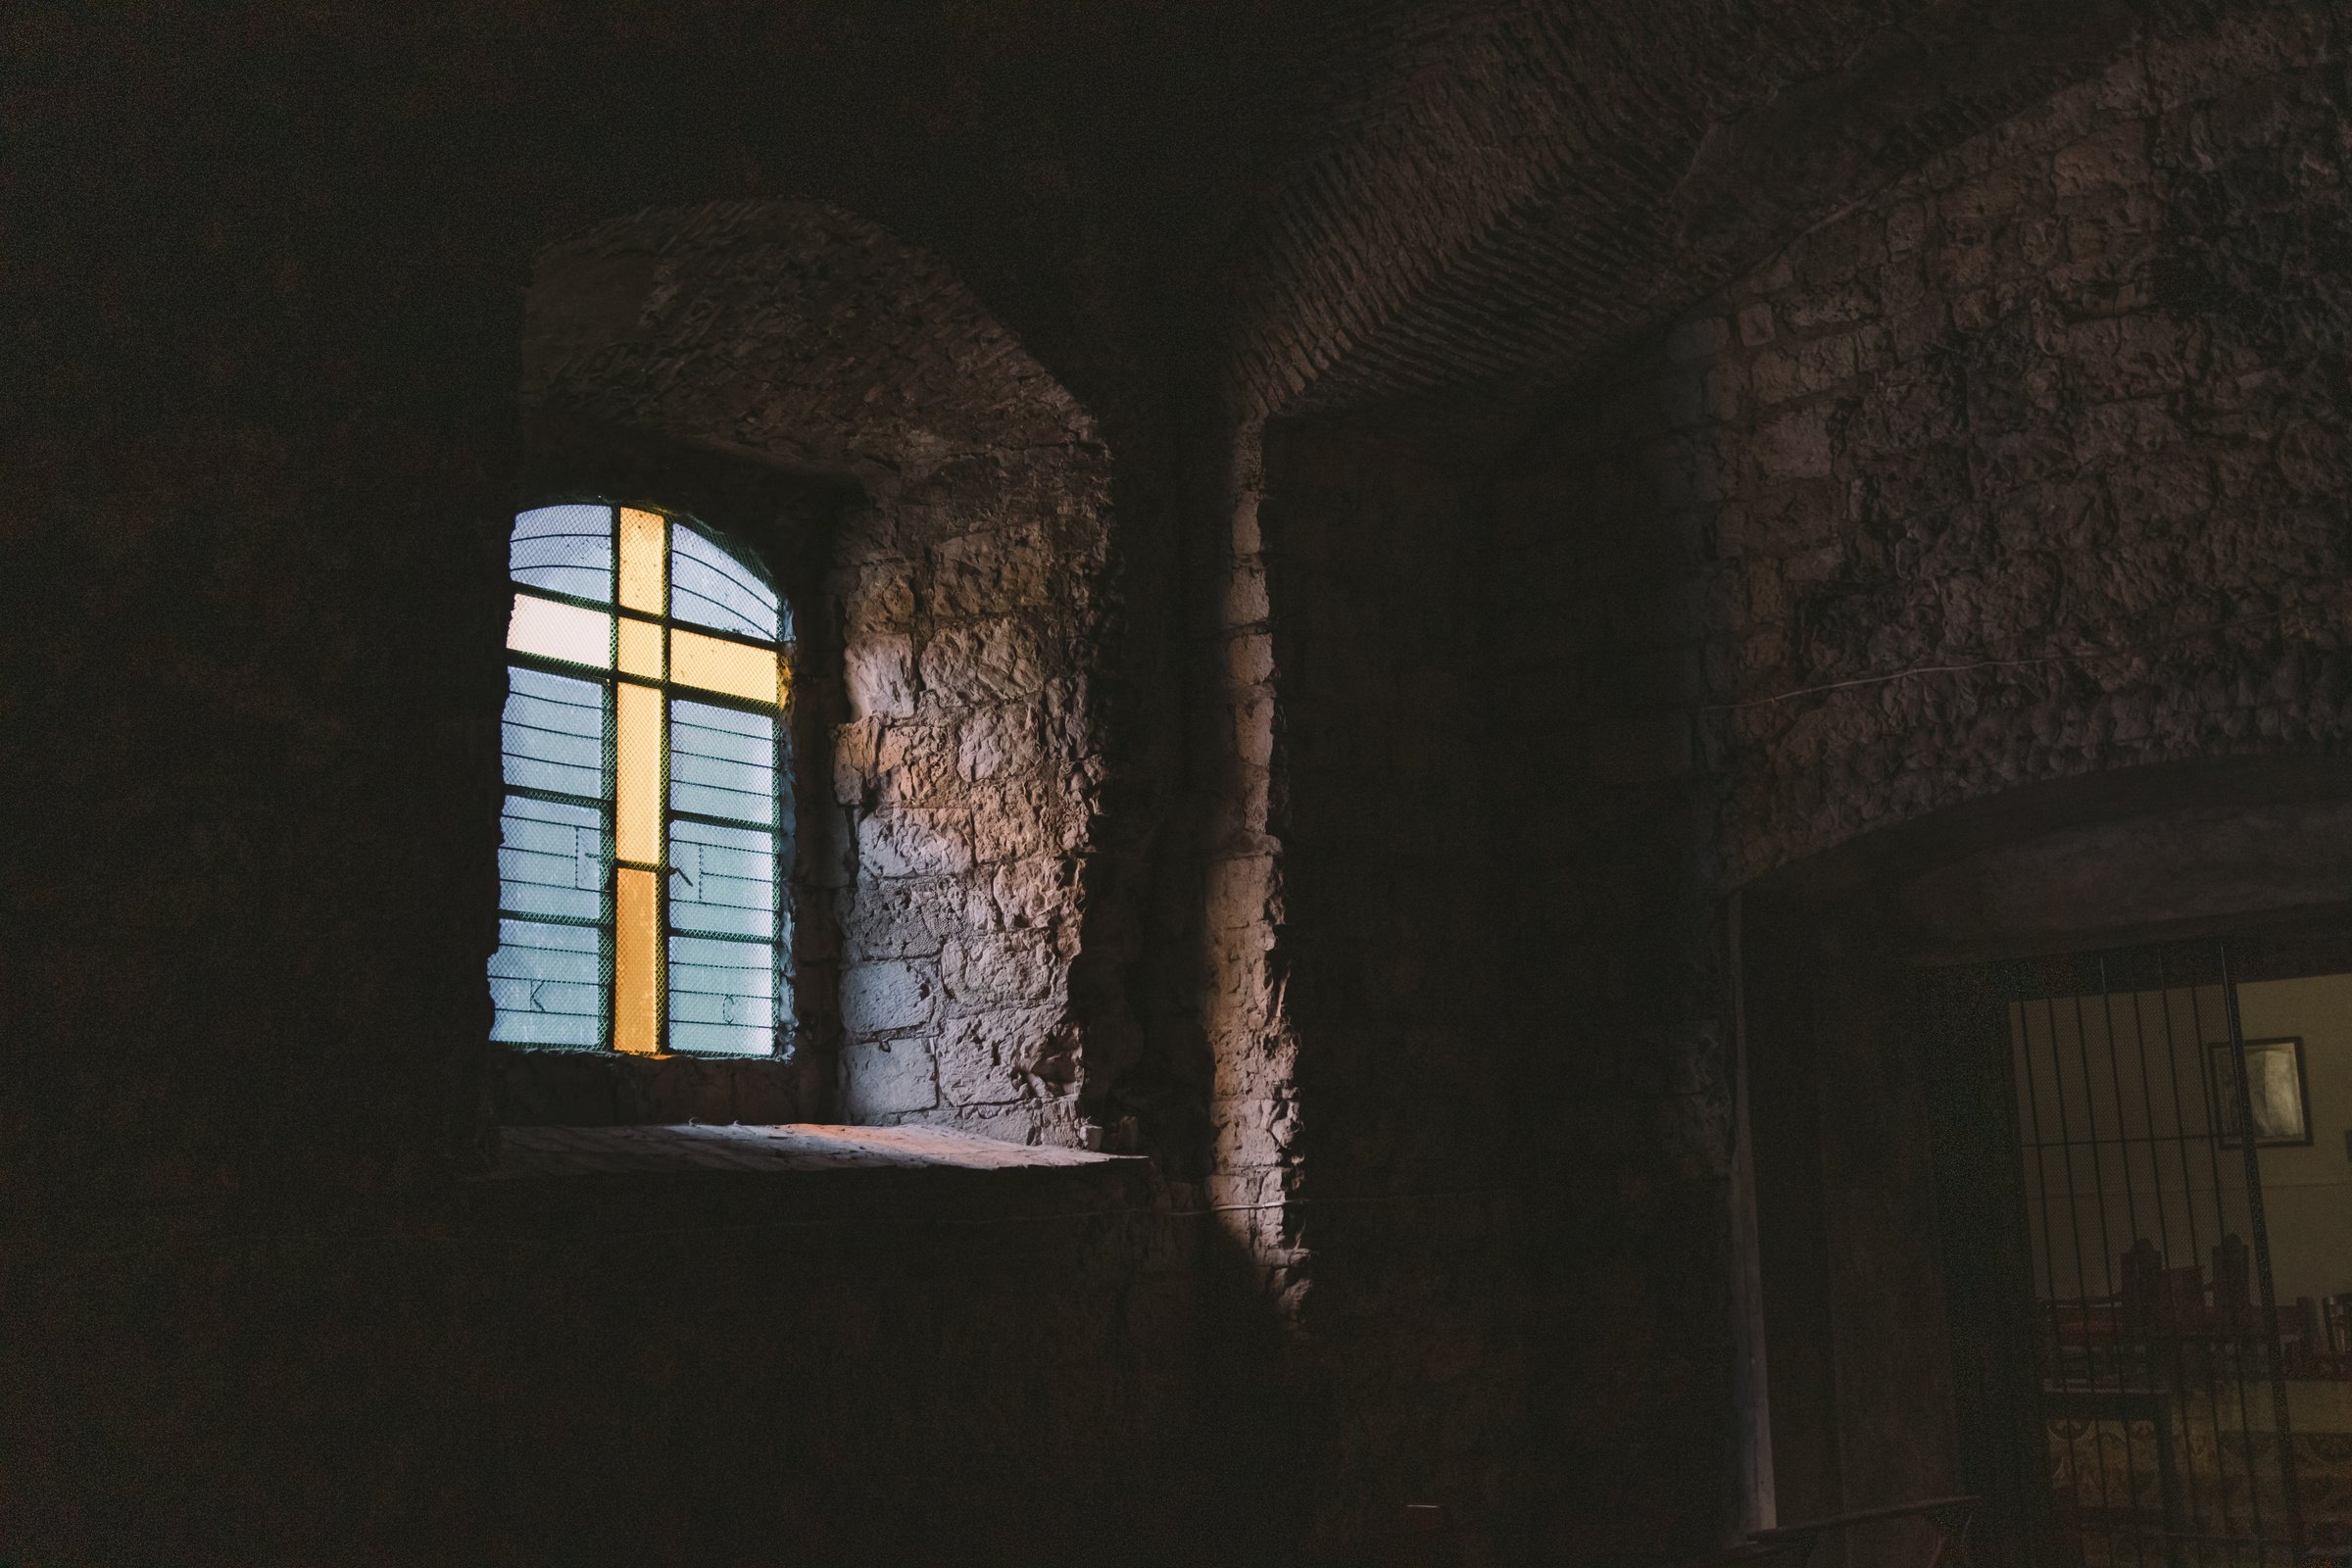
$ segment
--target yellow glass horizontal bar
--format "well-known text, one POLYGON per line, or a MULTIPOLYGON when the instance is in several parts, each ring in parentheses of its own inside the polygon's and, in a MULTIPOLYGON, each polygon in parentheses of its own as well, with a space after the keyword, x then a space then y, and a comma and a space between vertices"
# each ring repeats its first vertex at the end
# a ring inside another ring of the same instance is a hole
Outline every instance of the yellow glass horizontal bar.
POLYGON ((615 1050, 635 1054, 657 1054, 660 1048, 659 1002, 662 993, 658 889, 659 872, 620 866, 616 869, 613 988, 614 1009, 612 1039, 615 1050))
POLYGON ((663 676, 662 645, 662 629, 659 624, 622 616, 617 625, 617 667, 622 673, 658 680, 663 676))
POLYGON ((665 613, 666 520, 659 514, 623 507, 618 511, 618 602, 622 608, 658 614, 665 613))
POLYGON ((781 704, 785 690, 783 662, 777 650, 741 644, 673 627, 670 644, 670 677, 673 682, 765 704, 781 704))
POLYGON ((624 682, 616 685, 614 854, 617 859, 658 865, 662 859, 662 788, 664 742, 662 697, 657 688, 624 682))
POLYGON ((512 650, 599 668, 612 667, 612 616, 609 612, 539 598, 518 592, 514 598, 506 645, 512 650))

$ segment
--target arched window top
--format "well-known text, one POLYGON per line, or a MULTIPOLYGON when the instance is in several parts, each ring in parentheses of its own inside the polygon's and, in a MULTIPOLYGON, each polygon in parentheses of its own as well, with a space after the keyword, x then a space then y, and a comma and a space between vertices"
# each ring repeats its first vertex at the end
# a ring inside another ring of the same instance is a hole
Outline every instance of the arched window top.
POLYGON ((784 716, 790 693, 790 612, 760 564, 683 514, 588 502, 537 508, 517 514, 511 548, 510 689, 502 738, 507 795, 501 855, 501 944, 490 964, 495 1039, 511 1044, 631 1052, 773 1054, 790 1024, 788 906, 781 894, 792 842, 784 716))
MULTIPOLYGON (((733 549, 689 516, 619 508, 622 513, 664 519, 668 528, 667 614, 674 619, 770 643, 791 640, 789 612, 763 565, 752 554, 733 549)), ((511 548, 511 576, 517 586, 601 605, 613 603, 616 549, 615 508, 608 505, 572 503, 534 509, 517 514, 511 548)))

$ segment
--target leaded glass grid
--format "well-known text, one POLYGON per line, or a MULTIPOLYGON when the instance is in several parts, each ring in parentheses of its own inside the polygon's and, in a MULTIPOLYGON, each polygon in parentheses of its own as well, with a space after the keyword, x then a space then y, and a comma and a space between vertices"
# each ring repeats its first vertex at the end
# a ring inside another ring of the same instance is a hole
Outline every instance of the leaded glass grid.
POLYGON ((788 755, 790 611, 757 561, 683 514, 592 503, 537 508, 517 514, 512 541, 509 691, 501 735, 507 796, 501 821, 499 945, 489 963, 495 1040, 523 1047, 649 1053, 773 1055, 790 1037, 789 906, 784 893, 792 850, 788 755))

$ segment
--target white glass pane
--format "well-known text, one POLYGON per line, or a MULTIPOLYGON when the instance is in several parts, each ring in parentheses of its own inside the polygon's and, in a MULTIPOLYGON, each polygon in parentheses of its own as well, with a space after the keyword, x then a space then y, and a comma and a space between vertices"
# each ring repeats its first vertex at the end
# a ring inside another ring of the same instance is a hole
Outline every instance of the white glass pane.
POLYGON ((503 740, 505 781, 511 786, 551 791, 594 801, 609 796, 604 760, 606 724, 605 690, 599 683, 510 665, 510 692, 504 714, 503 740))
POLYGON ((600 505, 564 505, 528 511, 517 514, 510 548, 511 575, 515 583, 609 604, 612 596, 612 509, 600 505))
POLYGON ((670 600, 672 616, 679 620, 773 642, 783 634, 777 592, 718 544, 684 524, 672 523, 670 600))
POLYGON ((495 1008, 492 1039, 508 1043, 594 1048, 601 1043, 606 998, 602 934, 593 928, 503 918, 500 922, 500 944, 489 964, 489 982, 495 1008))
POLYGON ((510 650, 601 669, 612 666, 612 613, 517 593, 514 598, 507 644, 510 650))
POLYGON ((776 822, 775 719, 772 714, 753 713, 676 698, 670 705, 669 797, 671 809, 771 827, 776 822))
POLYGON ((772 834, 761 830, 727 827, 674 818, 669 832, 669 920, 671 932, 773 940, 777 933, 776 843, 772 834))
POLYGON ((669 1042, 672 1050, 753 1054, 771 1054, 774 1048, 775 991, 775 949, 771 944, 733 942, 674 936, 668 942, 669 1042))
POLYGON ((559 916, 595 922, 603 917, 605 812, 599 808, 556 803, 523 796, 509 796, 502 816, 502 843, 499 855, 502 910, 509 913, 559 916))

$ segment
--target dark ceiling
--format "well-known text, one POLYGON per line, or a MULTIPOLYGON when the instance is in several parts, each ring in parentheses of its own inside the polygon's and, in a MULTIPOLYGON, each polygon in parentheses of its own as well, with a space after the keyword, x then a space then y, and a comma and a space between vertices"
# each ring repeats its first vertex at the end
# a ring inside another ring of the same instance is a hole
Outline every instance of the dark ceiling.
POLYGON ((138 365, 73 349, 75 312, 106 311, 114 350, 244 361, 341 269, 491 270, 520 293, 536 246, 635 208, 736 196, 812 197, 863 215, 941 255, 1071 389, 1113 422, 1211 389, 1242 414, 1333 410, 1459 388, 1505 409, 1556 385, 1872 186, 2127 48, 2155 0, 938 0, 930 4, 515 3, 462 10, 370 4, 255 4, 198 18, 186 7, 20 9, 0 37, 6 300, 32 352, 24 404, 140 395, 138 365), (250 341, 175 343, 172 291, 198 287, 254 295, 250 341))

